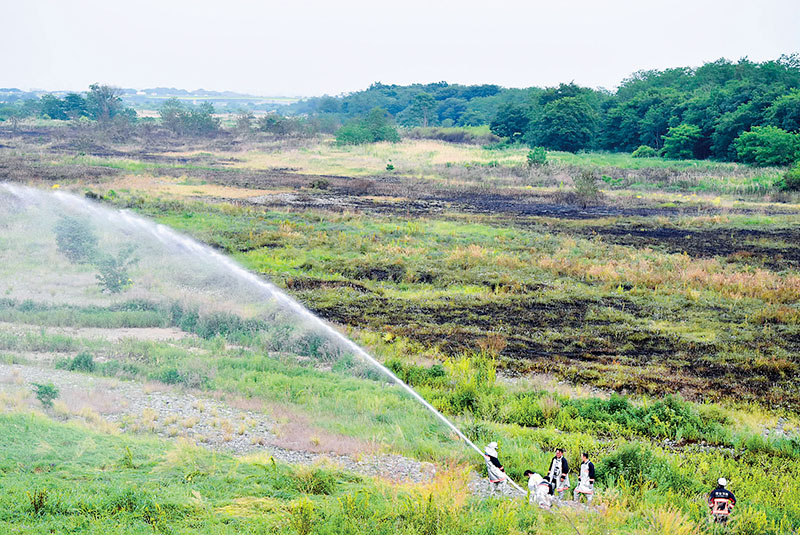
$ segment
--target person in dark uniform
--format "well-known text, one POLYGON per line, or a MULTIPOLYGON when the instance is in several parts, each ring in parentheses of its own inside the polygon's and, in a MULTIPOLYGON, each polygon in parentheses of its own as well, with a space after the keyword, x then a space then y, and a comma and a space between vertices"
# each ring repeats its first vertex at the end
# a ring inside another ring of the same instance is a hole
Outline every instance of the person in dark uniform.
POLYGON ((715 522, 726 522, 736 502, 735 494, 726 488, 728 481, 724 478, 718 479, 718 486, 709 494, 708 503, 712 515, 715 522))

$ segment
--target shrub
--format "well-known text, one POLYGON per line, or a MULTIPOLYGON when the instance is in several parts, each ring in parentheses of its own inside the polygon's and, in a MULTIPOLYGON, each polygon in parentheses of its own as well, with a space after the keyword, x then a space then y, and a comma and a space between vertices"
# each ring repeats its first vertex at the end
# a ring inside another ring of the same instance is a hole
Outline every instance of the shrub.
POLYGON ((800 135, 790 133, 773 126, 755 126, 748 132, 743 132, 733 143, 740 161, 761 166, 782 165, 789 165, 800 157, 800 135))
POLYGON ((365 117, 350 121, 339 130, 336 135, 337 143, 341 145, 352 144, 361 144, 373 142, 385 141, 396 142, 400 140, 400 136, 397 130, 393 124, 386 110, 379 108, 373 108, 365 117))
POLYGON ((112 255, 104 255, 97 260, 96 265, 99 272, 96 277, 102 289, 111 293, 120 293, 129 287, 133 284, 128 273, 128 269, 138 261, 132 255, 134 250, 130 247, 125 247, 116 256, 112 255))
POLYGON ((210 135, 216 133, 220 126, 220 120, 214 116, 215 110, 211 103, 205 102, 196 107, 189 109, 175 97, 167 100, 159 111, 163 125, 177 135, 210 135))
POLYGON ((332 473, 321 469, 309 467, 300 467, 294 474, 294 481, 296 490, 302 494, 321 495, 332 495, 336 489, 336 479, 332 473))
POLYGON ((698 483, 681 474, 665 459, 657 457, 653 452, 641 444, 637 443, 630 443, 623 446, 600 461, 597 465, 597 481, 601 482, 606 486, 612 486, 622 481, 628 484, 639 485, 645 481, 651 481, 661 488, 668 489, 687 495, 703 490, 698 487, 698 483))
POLYGON ((770 525, 765 512, 750 506, 746 506, 735 509, 737 510, 731 519, 731 533, 737 535, 759 535, 771 532, 770 525))
POLYGON ((80 371, 89 373, 94 372, 96 367, 92 355, 87 352, 81 352, 72 359, 66 368, 71 371, 80 371))
POLYGON ((90 223, 86 220, 74 217, 66 216, 62 216, 55 226, 56 241, 58 249, 67 259, 74 263, 91 263, 97 252, 98 239, 95 234, 90 223))
POLYGON ((518 398, 512 401, 508 418, 508 423, 514 423, 528 427, 540 427, 546 423, 546 418, 538 400, 534 397, 530 395, 520 395, 518 398))
POLYGON ((547 163, 547 155, 546 150, 542 147, 535 147, 528 152, 526 157, 528 166, 531 167, 541 167, 547 163))
POLYGON ((786 171, 780 183, 780 188, 787 191, 800 191, 800 160, 792 167, 786 171))
POLYGON ((658 156, 658 151, 650 146, 645 145, 641 145, 631 153, 632 158, 654 158, 658 156))
POLYGON ((314 507, 311 501, 307 498, 303 497, 291 507, 291 516, 290 523, 292 527, 297 533, 299 535, 309 535, 312 531, 314 520, 314 507))
POLYGON ((329 188, 330 184, 329 180, 322 178, 313 181, 308 184, 311 189, 326 190, 329 188))
POLYGON ((175 384, 180 383, 182 379, 180 374, 177 369, 173 368, 169 368, 171 369, 164 370, 157 376, 157 380, 164 383, 169 384, 175 384))
POLYGON ((52 408, 53 402, 59 395, 59 389, 52 383, 42 384, 36 383, 32 383, 33 389, 36 397, 45 408, 52 408))
POLYGON ((597 175, 592 171, 581 171, 577 178, 574 179, 575 193, 577 196, 579 204, 580 203, 584 209, 590 204, 599 200, 602 195, 598 185, 597 175))
POLYGON ((626 445, 601 460, 597 466, 597 480, 608 486, 612 486, 622 478, 629 483, 635 484, 642 481, 651 468, 654 461, 654 456, 652 452, 646 449, 640 444, 635 443, 626 445))

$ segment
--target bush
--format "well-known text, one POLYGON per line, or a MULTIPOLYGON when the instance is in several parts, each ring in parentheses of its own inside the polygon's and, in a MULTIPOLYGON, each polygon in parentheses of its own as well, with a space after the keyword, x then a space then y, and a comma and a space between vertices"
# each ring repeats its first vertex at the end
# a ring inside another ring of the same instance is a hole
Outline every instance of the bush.
POLYGON ((735 509, 737 510, 731 519, 731 533, 737 535, 760 535, 770 533, 770 525, 765 512, 750 506, 746 506, 735 509))
POLYGON ((175 97, 167 100, 159 111, 163 125, 177 135, 193 135, 197 136, 214 134, 219 130, 220 122, 214 115, 215 111, 211 103, 206 102, 194 108, 189 109, 175 97))
POLYGON ((45 408, 52 408, 54 400, 58 397, 59 391, 53 383, 42 384, 36 383, 32 383, 33 389, 36 397, 45 408))
POLYGON ((394 126, 386 110, 379 108, 373 108, 366 117, 359 119, 352 120, 340 129, 336 135, 337 143, 341 145, 352 144, 360 144, 384 141, 396 142, 400 140, 400 136, 397 130, 394 126))
POLYGON ((786 171, 783 178, 780 183, 780 188, 786 191, 800 191, 800 160, 793 167, 786 171))
POLYGON ((181 382, 182 378, 178 370, 174 368, 169 368, 171 369, 164 370, 157 376, 157 380, 163 383, 168 384, 177 384, 181 382))
POLYGON ((312 502, 305 497, 303 497, 291 507, 291 512, 290 523, 292 527, 297 533, 299 535, 309 535, 312 530, 314 522, 314 507, 312 502))
POLYGON ((55 227, 56 241, 58 249, 67 259, 74 263, 91 263, 96 255, 97 251, 98 239, 94 233, 90 223, 86 220, 74 217, 66 216, 61 216, 55 227))
POLYGON ((132 248, 128 247, 120 251, 116 256, 112 255, 104 255, 97 259, 96 266, 99 271, 96 277, 102 289, 111 293, 120 293, 129 287, 133 284, 128 273, 128 268, 135 264, 138 260, 132 257, 133 252, 132 248))
POLYGON ((67 369, 71 371, 80 371, 89 373, 94 372, 96 367, 92 355, 87 352, 82 352, 75 356, 68 364, 67 369))
POLYGON ((695 481, 689 479, 681 474, 665 459, 660 458, 640 443, 631 443, 623 446, 600 461, 597 466, 597 481, 606 486, 612 486, 622 481, 630 485, 639 485, 645 481, 650 481, 664 489, 669 489, 687 495, 702 490, 695 481))
POLYGON ((658 151, 650 146, 645 145, 641 145, 631 153, 632 158, 653 158, 658 157, 658 151))
POLYGON ((526 157, 528 166, 531 167, 541 167, 547 163, 547 155, 546 150, 542 147, 535 147, 528 152, 526 157))
POLYGON ((800 158, 800 135, 790 133, 773 126, 755 126, 748 132, 743 132, 733 143, 740 161, 761 166, 788 165, 800 158))
POLYGON ((602 195, 599 188, 597 177, 593 171, 581 171, 577 178, 574 179, 575 193, 577 195, 579 203, 585 208, 590 204, 599 200, 602 195))

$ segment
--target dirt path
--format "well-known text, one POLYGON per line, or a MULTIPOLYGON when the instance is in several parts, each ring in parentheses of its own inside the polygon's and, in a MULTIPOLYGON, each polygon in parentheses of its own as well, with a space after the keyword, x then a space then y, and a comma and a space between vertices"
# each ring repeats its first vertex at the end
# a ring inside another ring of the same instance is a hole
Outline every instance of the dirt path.
POLYGON ((143 383, 96 377, 80 373, 29 366, 0 364, 0 396, 0 409, 12 398, 30 407, 40 407, 32 394, 30 383, 52 382, 61 392, 50 414, 67 419, 101 420, 117 424, 124 432, 150 432, 165 438, 185 437, 209 449, 243 455, 266 452, 279 461, 294 464, 310 464, 328 462, 350 471, 369 476, 375 476, 394 481, 407 481, 418 483, 430 481, 435 473, 435 466, 398 455, 344 455, 333 452, 324 453, 281 447, 280 427, 272 417, 260 412, 236 408, 218 400, 200 396, 158 383, 143 383))
POLYGON ((145 327, 140 328, 132 327, 108 328, 84 327, 45 327, 29 324, 5 322, 0 322, 0 332, 7 332, 15 334, 36 333, 44 333, 50 335, 61 335, 75 338, 98 339, 114 342, 124 339, 134 339, 142 341, 162 341, 179 340, 191 335, 177 328, 145 327))

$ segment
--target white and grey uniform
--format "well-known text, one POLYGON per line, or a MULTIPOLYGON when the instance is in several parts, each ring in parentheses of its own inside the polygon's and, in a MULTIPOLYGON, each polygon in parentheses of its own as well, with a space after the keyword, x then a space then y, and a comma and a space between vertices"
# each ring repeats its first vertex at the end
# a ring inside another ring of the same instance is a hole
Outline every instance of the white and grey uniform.
POLYGON ((493 442, 488 445, 485 449, 485 458, 488 478, 490 482, 490 489, 492 494, 494 494, 499 490, 501 485, 505 483, 506 475, 497 457, 498 455, 496 450, 497 444, 493 442))
POLYGON ((530 503, 534 503, 534 500, 541 508, 546 509, 550 508, 549 484, 547 480, 537 473, 533 473, 530 477, 528 484, 530 497, 529 499, 530 503))
POLYGON ((555 483, 555 491, 560 499, 563 499, 564 492, 570 488, 569 471, 569 467, 565 457, 562 454, 561 458, 554 456, 551 462, 550 470, 548 474, 550 481, 555 483), (564 476, 563 480, 560 478, 564 476))
POLYGON ((595 471, 593 463, 590 461, 586 461, 581 464, 580 468, 578 485, 574 491, 574 498, 577 502, 579 498, 579 494, 583 494, 587 497, 587 502, 591 502, 593 495, 593 490, 595 475, 595 471))

